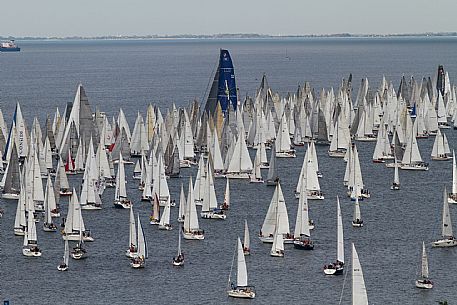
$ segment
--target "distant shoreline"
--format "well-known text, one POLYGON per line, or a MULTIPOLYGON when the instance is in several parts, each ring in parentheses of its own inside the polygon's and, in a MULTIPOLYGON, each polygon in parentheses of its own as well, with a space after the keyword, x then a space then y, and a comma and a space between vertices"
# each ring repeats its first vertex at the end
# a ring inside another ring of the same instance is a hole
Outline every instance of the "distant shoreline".
POLYGON ((457 32, 441 32, 437 33, 416 33, 394 34, 352 34, 348 33, 330 34, 315 35, 311 34, 307 35, 274 35, 252 34, 224 34, 202 35, 184 34, 180 35, 114 35, 89 37, 81 36, 57 37, 35 37, 23 36, 25 37, 0 36, 0 40, 69 40, 133 40, 176 39, 206 39, 210 40, 225 39, 272 39, 295 38, 384 38, 407 37, 457 37, 457 32))

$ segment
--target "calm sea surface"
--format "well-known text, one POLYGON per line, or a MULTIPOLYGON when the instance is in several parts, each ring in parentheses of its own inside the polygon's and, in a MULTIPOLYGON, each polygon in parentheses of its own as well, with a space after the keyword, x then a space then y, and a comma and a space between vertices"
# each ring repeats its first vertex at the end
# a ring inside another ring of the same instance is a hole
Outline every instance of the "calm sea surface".
MULTIPOLYGON (((69 272, 57 272, 56 267, 63 253, 63 243, 59 234, 42 232, 41 223, 37 226, 39 243, 44 255, 36 259, 24 257, 21 252, 22 239, 12 234, 16 203, 0 199, 5 215, 0 221, 0 292, 2 300, 10 299, 12 304, 337 304, 342 294, 342 304, 351 304, 351 276, 325 277, 321 267, 336 259, 336 195, 341 197, 347 263, 351 261, 350 244, 355 243, 362 263, 370 304, 435 304, 440 300, 448 300, 450 305, 457 303, 457 249, 432 249, 429 243, 441 235, 442 187, 451 185, 451 162, 430 162, 429 172, 399 172, 402 188, 398 193, 390 190, 393 171, 371 161, 375 143, 357 143, 365 185, 373 196, 360 204, 365 226, 357 229, 351 226, 353 204, 345 195, 343 180, 345 164, 341 159, 329 159, 326 147, 317 147, 320 169, 324 176, 319 180, 326 200, 310 202, 310 215, 317 225, 311 236, 316 246, 314 251, 298 251, 287 245, 284 259, 269 256, 271 245, 261 243, 256 236, 265 216, 274 188, 250 184, 245 181, 231 181, 232 208, 226 221, 199 220, 206 233, 205 241, 182 241, 187 263, 183 269, 173 268, 170 262, 177 249, 177 208, 172 209, 173 230, 164 232, 148 224, 149 204, 141 202, 137 184, 131 179, 133 166, 127 167, 128 191, 143 222, 150 255, 144 270, 133 270, 124 254, 128 244, 128 211, 113 209, 114 189, 107 189, 101 198, 106 207, 100 211, 83 211, 86 226, 91 229, 96 241, 87 245, 89 257, 81 261, 70 260, 69 272), (258 290, 255 300, 229 299, 225 292, 237 236, 243 235, 243 221, 247 218, 251 231, 252 255, 247 258, 249 281, 258 290), (413 286, 419 270, 421 245, 423 239, 428 245, 430 275, 436 286, 430 291, 420 291, 413 286)), ((122 106, 132 129, 137 110, 145 113, 148 103, 158 104, 164 114, 173 101, 179 106, 204 97, 218 59, 219 48, 227 48, 231 52, 241 96, 253 95, 264 72, 273 90, 283 94, 296 91, 298 85, 308 80, 315 89, 338 87, 342 79, 352 73, 355 92, 361 79, 367 76, 372 87, 377 87, 383 75, 397 87, 401 76, 420 78, 435 75, 438 64, 443 64, 453 81, 457 79, 457 38, 393 38, 389 39, 285 39, 263 40, 205 40, 20 42, 21 53, 0 53, 0 107, 9 125, 16 102, 20 102, 29 126, 36 115, 44 127, 46 114, 52 115, 58 106, 62 112, 66 103, 73 100, 78 83, 83 83, 91 105, 113 116, 122 106)), ((305 150, 299 147, 296 159, 281 159, 278 166, 292 230, 295 222, 297 203, 293 196, 305 150)), ((181 182, 187 188, 188 176, 197 173, 194 168, 182 171, 183 178, 169 180, 170 194, 178 201, 181 182)), ((433 142, 432 138, 418 141, 423 160, 429 162, 433 142)), ((451 149, 457 148, 457 131, 446 130, 451 149)), ((216 191, 220 201, 223 197, 225 180, 216 179, 216 191)), ((81 177, 71 177, 71 182, 78 190, 81 177)), ((451 215, 457 224, 457 206, 451 206, 451 215)), ((67 202, 64 198, 60 203, 66 215, 67 202)))

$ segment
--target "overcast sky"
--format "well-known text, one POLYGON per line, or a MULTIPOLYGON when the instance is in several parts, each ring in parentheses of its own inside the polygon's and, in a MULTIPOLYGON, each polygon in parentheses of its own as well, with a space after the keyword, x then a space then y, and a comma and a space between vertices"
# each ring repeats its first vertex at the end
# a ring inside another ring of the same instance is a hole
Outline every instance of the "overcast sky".
POLYGON ((278 35, 347 33, 366 34, 441 32, 457 31, 457 0, 298 0, 232 0, 228 1, 214 0, 79 0, 75 1, 61 0, 26 0, 8 1, 4 0, 1 5, 0 28, 0 36, 77 36, 173 34, 253 33, 278 35))

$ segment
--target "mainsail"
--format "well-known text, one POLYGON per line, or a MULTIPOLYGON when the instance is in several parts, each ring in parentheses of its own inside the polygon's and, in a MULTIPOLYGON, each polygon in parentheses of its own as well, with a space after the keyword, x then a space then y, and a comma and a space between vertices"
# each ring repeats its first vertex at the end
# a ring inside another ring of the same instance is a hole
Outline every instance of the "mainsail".
POLYGON ((231 105, 236 112, 237 106, 237 91, 233 64, 228 50, 221 49, 220 51, 219 64, 214 76, 213 82, 206 102, 205 111, 211 114, 215 113, 218 103, 220 104, 223 112, 226 113, 230 105, 231 105))

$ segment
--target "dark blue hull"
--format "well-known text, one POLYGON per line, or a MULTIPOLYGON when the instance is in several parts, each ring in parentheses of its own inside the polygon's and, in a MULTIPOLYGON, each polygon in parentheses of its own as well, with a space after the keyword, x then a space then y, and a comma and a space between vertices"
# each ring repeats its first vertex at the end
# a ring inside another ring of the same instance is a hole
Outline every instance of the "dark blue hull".
POLYGON ((20 48, 19 47, 13 48, 6 48, 0 47, 0 52, 19 52, 20 50, 20 48))

